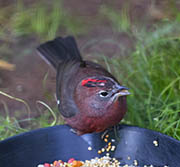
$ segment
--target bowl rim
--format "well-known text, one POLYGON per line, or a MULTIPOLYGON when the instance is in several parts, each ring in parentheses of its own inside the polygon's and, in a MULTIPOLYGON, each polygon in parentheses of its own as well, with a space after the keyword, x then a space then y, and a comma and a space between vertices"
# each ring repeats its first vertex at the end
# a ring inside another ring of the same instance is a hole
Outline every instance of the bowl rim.
MULTIPOLYGON (((118 126, 117 124, 118 131, 121 130, 126 131, 139 132, 143 134, 144 133, 148 134, 152 134, 160 136, 168 139, 176 143, 179 143, 180 145, 180 141, 172 137, 158 131, 150 130, 152 129, 142 128, 138 126, 123 124, 119 124, 118 126)), ((6 143, 6 142, 10 142, 28 135, 36 135, 36 132, 38 136, 39 132, 41 132, 41 133, 50 129, 52 130, 53 129, 65 128, 69 130, 70 130, 70 127, 68 125, 64 124, 65 125, 57 125, 49 127, 41 128, 36 129, 25 132, 12 136, 0 141, 0 146, 6 143)), ((96 133, 92 133, 90 134, 89 132, 90 136, 91 134, 98 134, 96 133)), ((102 131, 101 133, 103 133, 102 131)))

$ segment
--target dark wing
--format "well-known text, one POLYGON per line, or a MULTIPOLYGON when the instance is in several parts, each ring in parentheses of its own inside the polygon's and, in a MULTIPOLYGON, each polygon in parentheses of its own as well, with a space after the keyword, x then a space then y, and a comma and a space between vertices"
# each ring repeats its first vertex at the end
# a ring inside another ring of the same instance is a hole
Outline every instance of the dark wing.
POLYGON ((77 84, 74 82, 76 82, 75 79, 77 73, 80 67, 81 62, 73 61, 68 61, 66 62, 65 62, 58 67, 57 79, 56 82, 56 91, 58 103, 58 108, 60 112, 64 117, 68 118, 76 115, 79 111, 75 103, 73 98, 74 92, 75 89, 77 84))
POLYGON ((40 56, 44 58, 47 62, 55 68, 57 72, 56 86, 56 90, 58 103, 58 107, 61 114, 65 117, 71 117, 75 115, 78 111, 73 99, 73 93, 75 88, 75 84, 69 84, 74 81, 72 81, 72 77, 76 75, 76 71, 78 70, 79 66, 84 66, 84 63, 82 59, 75 40, 73 36, 69 36, 64 38, 60 37, 57 38, 51 41, 49 41, 40 45, 37 49, 40 54, 40 56))

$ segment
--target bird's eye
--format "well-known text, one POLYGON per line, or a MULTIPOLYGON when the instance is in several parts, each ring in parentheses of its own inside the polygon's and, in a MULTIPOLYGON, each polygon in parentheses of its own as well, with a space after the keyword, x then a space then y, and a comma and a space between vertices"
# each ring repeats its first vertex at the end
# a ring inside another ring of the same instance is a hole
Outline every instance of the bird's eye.
POLYGON ((107 97, 108 96, 108 92, 104 91, 100 91, 99 93, 100 97, 107 97))

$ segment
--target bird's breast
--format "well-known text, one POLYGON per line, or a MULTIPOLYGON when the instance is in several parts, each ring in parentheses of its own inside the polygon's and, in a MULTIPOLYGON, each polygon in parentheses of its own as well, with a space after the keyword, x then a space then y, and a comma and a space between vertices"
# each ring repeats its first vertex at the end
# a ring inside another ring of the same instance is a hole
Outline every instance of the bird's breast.
POLYGON ((120 97, 108 110, 104 112, 104 113, 101 117, 97 116, 90 116, 88 112, 92 112, 90 111, 81 111, 74 117, 66 119, 67 123, 73 128, 79 131, 80 133, 81 134, 95 132, 100 132, 119 123, 124 116, 124 115, 126 111, 126 98, 124 97, 120 97))

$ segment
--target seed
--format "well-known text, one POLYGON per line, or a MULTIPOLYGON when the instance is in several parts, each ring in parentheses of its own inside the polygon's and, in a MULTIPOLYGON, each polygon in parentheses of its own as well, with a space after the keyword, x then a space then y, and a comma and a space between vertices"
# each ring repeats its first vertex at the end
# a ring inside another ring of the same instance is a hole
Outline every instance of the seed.
POLYGON ((101 151, 104 152, 105 152, 105 148, 102 148, 101 151))
MULTIPOLYGON (((107 155, 100 158, 95 157, 94 159, 82 161, 79 161, 72 158, 69 160, 74 160, 70 163, 64 162, 62 160, 54 161, 54 163, 53 164, 45 163, 45 165, 39 165, 36 167, 48 167, 46 166, 51 167, 120 167, 120 164, 121 164, 116 158, 112 158, 108 156, 111 154, 107 153, 105 154, 107 155), (63 163, 58 163, 61 162, 63 163)), ((138 166, 138 161, 136 160, 134 160, 134 164, 132 165, 124 164, 126 165, 121 165, 123 167, 129 167, 138 166)), ((146 165, 142 166, 145 167, 153 167, 153 165, 148 166, 146 165)), ((162 167, 169 167, 166 165, 164 166, 162 167)), ((101 151, 98 153, 101 153, 102 150, 98 150, 101 151)), ((129 158, 127 159, 130 159, 130 156, 128 156, 129 158)))
POLYGON ((156 147, 159 145, 157 140, 154 140, 153 143, 156 147))
POLYGON ((98 150, 98 154, 101 154, 103 152, 100 150, 98 150))
POLYGON ((106 149, 107 152, 109 152, 111 148, 111 146, 108 146, 106 149))
POLYGON ((134 165, 137 166, 138 165, 138 161, 136 160, 134 160, 134 165))
POLYGON ((106 138, 103 139, 105 140, 103 141, 108 142, 108 139, 106 138))
POLYGON ((110 137, 109 136, 108 133, 105 137, 106 138, 110 137))
POLYGON ((129 155, 127 158, 129 161, 131 159, 129 155))
POLYGON ((115 160, 116 165, 117 164, 119 164, 121 163, 117 160, 115 160))
POLYGON ((114 151, 116 147, 114 145, 111 147, 111 151, 114 151))
POLYGON ((108 145, 109 147, 111 144, 111 142, 109 142, 108 145))
POLYGON ((92 147, 89 146, 88 149, 90 152, 92 149, 92 147))
POLYGON ((111 150, 108 148, 106 148, 106 151, 109 152, 111 150))
POLYGON ((116 158, 111 159, 114 161, 116 161, 116 158))
POLYGON ((115 139, 111 139, 111 142, 115 142, 115 139))
POLYGON ((109 157, 111 155, 108 153, 106 153, 106 156, 109 157))

